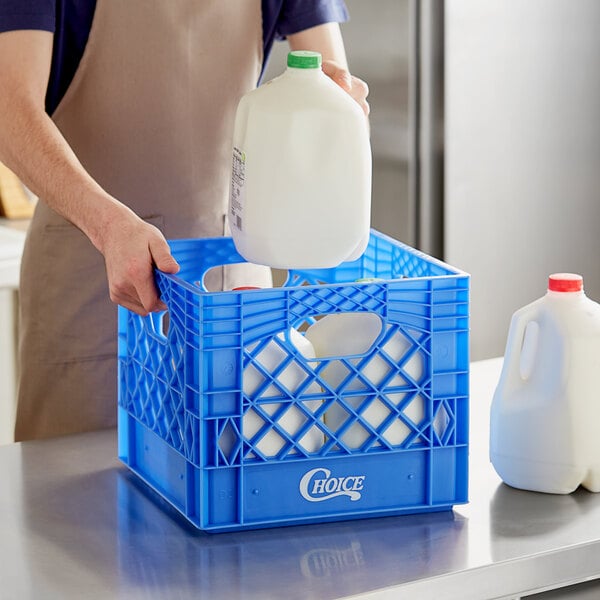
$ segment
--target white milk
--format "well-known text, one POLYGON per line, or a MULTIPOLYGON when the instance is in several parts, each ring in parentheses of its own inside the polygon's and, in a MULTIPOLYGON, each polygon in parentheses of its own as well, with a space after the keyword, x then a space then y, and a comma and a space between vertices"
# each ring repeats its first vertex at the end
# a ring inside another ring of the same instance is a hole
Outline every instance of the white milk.
POLYGON ((243 96, 237 109, 233 142, 233 162, 229 217, 233 239, 239 253, 248 261, 277 268, 328 268, 359 257, 366 247, 369 235, 371 195, 371 153, 367 120, 358 103, 321 71, 321 55, 309 52, 292 52, 288 57, 288 68, 282 75, 243 96))
POLYGON ((494 467, 504 482, 514 487, 548 493, 570 493, 581 484, 593 493, 600 490, 600 305, 585 296, 581 276, 570 274, 550 275, 547 295, 515 312, 511 322, 503 367, 491 408, 490 457, 494 467))
MULTIPOLYGON (((260 403, 260 409, 271 418, 285 405, 289 408, 276 420, 278 425, 293 438, 297 438, 297 433, 309 419, 298 406, 291 403, 268 402, 269 398, 281 397, 284 393, 272 384, 260 393, 260 400, 267 400, 267 403, 260 403)), ((267 373, 272 373, 289 355, 276 341, 271 341, 255 358, 267 373)), ((308 376, 305 370, 296 362, 292 361, 278 376, 277 380, 292 394, 299 390, 308 376)), ((279 453, 288 441, 272 427, 255 445, 266 457, 272 457, 279 453)), ((266 379, 254 365, 250 364, 245 369, 243 375, 243 388, 246 395, 253 398, 266 379)), ((249 440, 268 422, 266 418, 251 407, 243 416, 243 429, 244 437, 249 440)), ((316 452, 322 447, 324 440, 323 431, 314 424, 298 442, 307 452, 316 452)), ((292 328, 289 333, 289 340, 306 360, 315 358, 315 353, 310 341, 299 332, 292 328)), ((305 401, 304 406, 313 413, 321 406, 321 400, 305 401)), ((320 393, 320 387, 314 381, 302 392, 306 394, 320 393)), ((284 332, 276 336, 282 341, 286 340, 284 332)), ((296 453, 292 449, 291 454, 296 453)))
MULTIPOLYGON (((312 342, 317 358, 348 357, 349 362, 355 366, 362 361, 364 355, 378 339, 382 330, 382 320, 374 313, 363 312, 359 313, 339 313, 326 315, 308 328, 305 335, 312 342), (354 359, 351 355, 360 355, 354 359)), ((373 388, 380 389, 384 387, 405 386, 407 381, 399 375, 395 375, 387 382, 390 373, 394 368, 377 352, 370 361, 361 368, 361 373, 374 385, 370 387, 357 377, 343 389, 345 403, 357 410, 367 399, 359 391, 367 391, 372 394, 373 388)), ((361 417, 374 429, 378 429, 392 412, 383 399, 383 394, 379 394, 361 413, 361 417)), ((330 364, 321 372, 321 376, 332 389, 337 389, 349 374, 348 368, 338 359, 332 358, 330 364)), ((399 363, 412 346, 402 334, 396 332, 382 348, 392 362, 399 363)), ((354 423, 339 438, 351 449, 359 448, 373 435, 359 423, 354 423)), ((400 419, 395 419, 386 427, 383 436, 389 444, 398 445, 413 431, 400 419)), ((349 417, 349 413, 338 403, 334 403, 325 413, 325 425, 335 433, 349 417)), ((417 395, 402 412, 417 425, 424 419, 424 399, 417 395)), ((415 354, 405 365, 404 370, 418 382, 424 373, 421 355, 415 354)), ((405 393, 386 393, 387 402, 397 405, 405 399, 405 393)))

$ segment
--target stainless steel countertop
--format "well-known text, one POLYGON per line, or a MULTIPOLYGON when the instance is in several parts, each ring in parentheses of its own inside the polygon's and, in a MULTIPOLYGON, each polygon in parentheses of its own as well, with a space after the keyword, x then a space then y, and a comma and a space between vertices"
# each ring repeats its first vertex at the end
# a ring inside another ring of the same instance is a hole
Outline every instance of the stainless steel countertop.
POLYGON ((501 483, 487 459, 489 405, 502 362, 498 359, 473 363, 471 379, 471 430, 470 503, 447 512, 221 534, 198 533, 116 460, 116 433, 107 431, 0 447, 0 600, 45 599, 147 598, 165 600, 191 598, 257 599, 412 598, 437 600, 506 598, 600 577, 600 495, 581 490, 569 496, 542 495, 513 489, 501 483))

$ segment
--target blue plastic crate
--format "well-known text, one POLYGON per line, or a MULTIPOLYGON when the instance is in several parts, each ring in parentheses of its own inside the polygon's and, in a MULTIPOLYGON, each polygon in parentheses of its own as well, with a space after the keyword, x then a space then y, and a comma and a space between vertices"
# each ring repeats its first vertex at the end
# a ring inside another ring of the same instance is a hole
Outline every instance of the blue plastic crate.
POLYGON ((178 240, 169 243, 182 269, 176 276, 157 273, 157 283, 169 311, 141 317, 119 308, 119 455, 121 460, 198 528, 213 532, 445 510, 467 501, 469 356, 468 351, 469 275, 373 230, 368 247, 361 259, 327 270, 291 271, 283 288, 208 293, 200 285, 205 273, 214 266, 244 262, 229 238, 178 240), (369 312, 380 316, 382 333, 364 354, 310 360, 301 355, 289 338, 290 327, 299 329, 323 315, 344 312, 369 312), (405 342, 402 356, 390 356, 388 341, 399 336, 405 342), (275 366, 264 365, 263 352, 275 344, 280 358, 275 366), (346 374, 334 386, 324 373, 334 364, 346 374), (244 373, 250 373, 259 384, 244 392, 244 373), (370 381, 368 367, 378 361, 378 381, 370 381), (348 434, 359 430, 360 444, 348 444, 348 434), (331 427, 330 410, 345 415, 331 427), (386 416, 375 422, 370 416, 375 407, 386 416), (294 369, 293 388, 284 374, 294 369), (323 442, 306 445, 308 434, 323 442), (357 279, 379 279, 359 284, 357 279))

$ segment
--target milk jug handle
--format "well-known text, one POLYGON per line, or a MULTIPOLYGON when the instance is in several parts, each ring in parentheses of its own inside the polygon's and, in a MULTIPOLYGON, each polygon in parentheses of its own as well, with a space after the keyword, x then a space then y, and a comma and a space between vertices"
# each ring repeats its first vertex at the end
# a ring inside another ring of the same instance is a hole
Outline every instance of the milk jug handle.
POLYGON ((511 381, 527 381, 531 376, 538 349, 539 333, 539 310, 514 315, 513 317, 509 331, 504 360, 504 368, 505 374, 511 381))

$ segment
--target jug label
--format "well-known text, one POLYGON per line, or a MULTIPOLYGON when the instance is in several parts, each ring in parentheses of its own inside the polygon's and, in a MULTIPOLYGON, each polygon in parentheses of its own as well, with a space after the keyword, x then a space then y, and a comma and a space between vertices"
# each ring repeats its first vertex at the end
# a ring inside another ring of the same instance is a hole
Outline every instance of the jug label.
POLYGON ((246 154, 240 149, 234 146, 233 153, 232 178, 231 183, 230 208, 231 224, 242 231, 244 198, 245 194, 245 184, 246 154))

